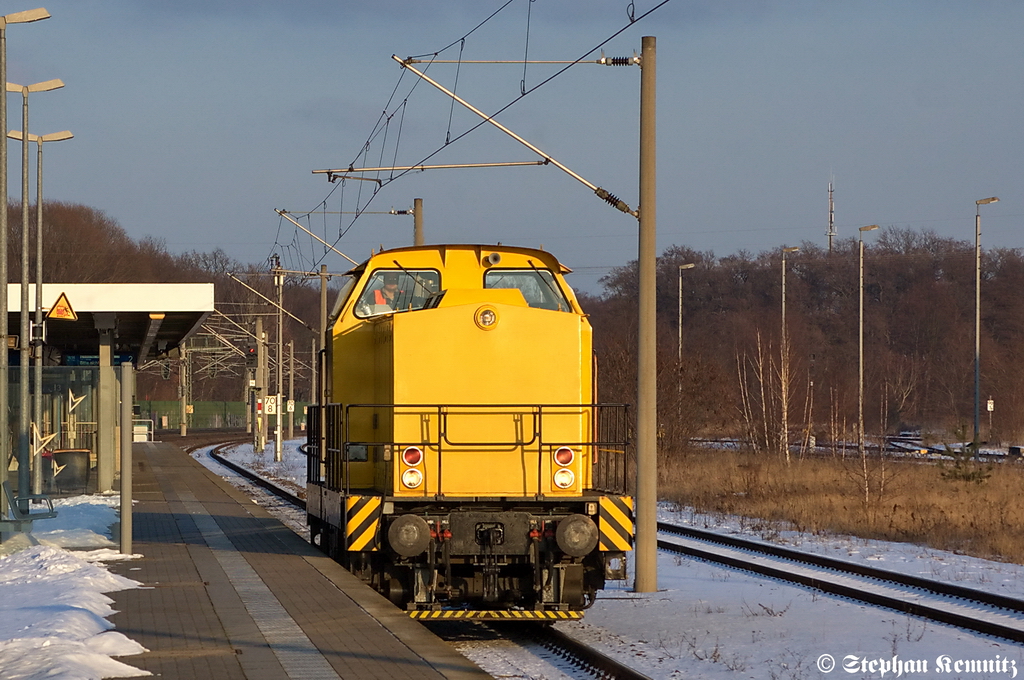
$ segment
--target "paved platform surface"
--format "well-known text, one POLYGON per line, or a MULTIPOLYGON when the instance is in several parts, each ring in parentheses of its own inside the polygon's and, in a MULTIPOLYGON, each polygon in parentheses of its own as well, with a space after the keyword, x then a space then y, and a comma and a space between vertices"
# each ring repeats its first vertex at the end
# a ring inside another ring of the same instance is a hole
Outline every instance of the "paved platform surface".
POLYGON ((143 583, 145 588, 112 593, 118 613, 110 619, 119 630, 151 651, 120 659, 159 677, 175 679, 232 679, 379 678, 388 680, 442 678, 461 680, 491 677, 298 536, 240 492, 171 443, 134 443, 134 550, 144 558, 116 563, 112 570, 143 583))

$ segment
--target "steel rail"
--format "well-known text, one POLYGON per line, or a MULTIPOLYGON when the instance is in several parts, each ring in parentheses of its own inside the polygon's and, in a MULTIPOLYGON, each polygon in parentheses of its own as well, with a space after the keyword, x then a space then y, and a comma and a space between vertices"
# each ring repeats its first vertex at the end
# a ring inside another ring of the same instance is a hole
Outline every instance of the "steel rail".
POLYGON ((273 481, 263 477, 242 466, 232 462, 220 454, 223 449, 236 443, 236 441, 216 446, 209 454, 214 460, 258 486, 304 510, 306 509, 306 501, 287 490, 279 486, 273 481))
POLYGON ((597 677, 608 680, 651 680, 648 676, 616 660, 560 631, 549 626, 539 627, 524 628, 524 635, 549 650, 597 677))
MULTIPOLYGON (((1017 628, 960 614, 934 605, 910 602, 906 600, 831 581, 825 577, 796 573, 782 565, 758 563, 745 558, 724 555, 659 539, 658 547, 666 551, 684 554, 700 559, 795 583, 844 597, 1017 642, 1024 642, 1024 621, 1017 628)), ((785 548, 665 523, 658 523, 659 531, 773 557, 802 563, 817 567, 911 587, 931 594, 953 597, 973 603, 985 604, 1018 613, 1024 613, 1024 601, 978 590, 851 563, 823 556, 809 554, 785 548)))
POLYGON ((648 676, 635 669, 620 662, 556 629, 551 626, 525 622, 490 621, 485 623, 448 620, 424 622, 435 635, 451 643, 469 639, 485 642, 501 640, 515 644, 543 660, 541 654, 529 649, 527 645, 538 645, 559 659, 554 665, 569 665, 592 677, 608 680, 651 680, 648 676))
POLYGON ((954 584, 854 563, 843 560, 727 535, 659 522, 658 530, 667 533, 671 533, 791 560, 884 581, 889 581, 939 594, 983 603, 1001 608, 1024 613, 1024 600, 954 584))

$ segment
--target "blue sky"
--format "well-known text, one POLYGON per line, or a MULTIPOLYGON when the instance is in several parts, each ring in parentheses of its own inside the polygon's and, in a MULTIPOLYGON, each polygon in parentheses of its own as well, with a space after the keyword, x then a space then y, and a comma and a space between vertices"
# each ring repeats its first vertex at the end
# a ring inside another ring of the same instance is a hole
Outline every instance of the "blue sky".
MULTIPOLYGON (((162 238, 172 252, 221 248, 240 261, 258 263, 278 251, 289 268, 346 267, 274 214, 275 207, 295 212, 405 209, 422 197, 427 242, 495 242, 546 247, 575 269, 576 287, 594 291, 598 276, 636 256, 636 220, 607 207, 584 186, 552 166, 412 172, 384 185, 367 206, 369 183, 330 184, 311 170, 369 163, 417 164, 433 151, 432 164, 535 160, 533 153, 487 125, 459 137, 479 120, 400 68, 390 57, 432 53, 458 40, 505 2, 435 2, 90 2, 62 0, 44 3, 53 18, 7 29, 8 80, 22 85, 61 77, 65 89, 31 95, 29 129, 36 134, 70 129, 76 139, 44 147, 44 198, 83 203, 107 212, 134 238, 162 238), (404 101, 388 129, 359 156, 382 112, 404 101)), ((676 243, 722 255, 810 242, 827 245, 827 182, 834 181, 837 230, 845 238, 867 223, 908 227, 973 241, 975 200, 996 195, 1001 203, 983 207, 983 246, 1024 247, 1018 218, 1024 214, 1022 107, 1024 100, 1024 4, 1016 2, 746 1, 723 2, 673 0, 603 46, 609 56, 630 56, 646 34, 658 39, 658 250, 676 243)), ((637 206, 639 69, 581 64, 570 69, 505 110, 497 119, 581 175, 637 206)), ((576 59, 628 24, 625 1, 516 0, 466 39, 462 59, 523 59, 529 11, 529 56, 533 59, 576 59)), ((411 243, 412 218, 366 214, 354 222, 346 215, 313 215, 308 223, 331 242, 351 225, 337 247, 359 261, 374 247, 411 243)), ((522 65, 461 65, 457 93, 490 113, 520 97, 522 65)), ((20 196, 20 146, 10 144, 10 197, 20 196)), ((455 83, 456 67, 434 63, 427 72, 450 88, 455 83)), ((529 65, 525 75, 530 89, 559 67, 529 65)), ((8 127, 21 128, 21 98, 8 97, 8 127)), ((636 17, 658 4, 649 0, 633 0, 636 17)), ((442 56, 459 58, 458 44, 442 56)), ((38 5, 7 6, 11 13, 38 5)))

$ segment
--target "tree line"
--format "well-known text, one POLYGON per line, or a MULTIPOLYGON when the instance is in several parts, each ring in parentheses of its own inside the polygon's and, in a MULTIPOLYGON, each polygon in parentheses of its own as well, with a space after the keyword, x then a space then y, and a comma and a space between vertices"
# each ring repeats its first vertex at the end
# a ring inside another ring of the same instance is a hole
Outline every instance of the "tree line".
MULTIPOLYGON (((677 442, 693 437, 739 436, 764 449, 783 451, 782 444, 855 440, 858 417, 859 283, 857 238, 835 241, 831 252, 807 241, 786 256, 786 355, 783 351, 782 309, 783 261, 781 248, 754 255, 744 252, 722 257, 676 245, 665 250, 657 261, 658 385, 661 435, 677 442), (679 278, 682 274, 682 361, 679 357, 679 278)), ((867 437, 911 430, 962 441, 972 437, 974 417, 975 244, 938 236, 934 232, 888 227, 864 247, 864 418, 867 437)), ((1012 444, 1024 440, 1024 394, 1016 382, 1024 372, 1024 250, 1001 248, 983 250, 981 264, 981 439, 1012 444), (987 399, 992 398, 995 411, 987 412, 987 399)), ((591 315, 600 369, 599 391, 603 400, 635 402, 638 268, 635 260, 603 277, 604 294, 582 297, 583 308, 591 315)))
MULTIPOLYGON (((800 442, 850 440, 856 436, 858 389, 858 241, 836 240, 830 252, 808 241, 786 257, 786 361, 781 353, 782 255, 780 248, 755 255, 744 251, 722 257, 677 245, 667 248, 657 261, 659 423, 667 442, 697 437, 743 437, 766 450, 800 442), (679 266, 696 265, 682 271, 682 333, 679 324, 679 266), (782 433, 783 411, 789 427, 782 433)), ((973 243, 890 226, 865 245, 864 306, 864 414, 867 437, 916 429, 948 438, 969 439, 973 428, 975 264, 973 243)), ((274 308, 251 289, 275 299, 268 263, 241 263, 221 250, 172 254, 160 239, 133 240, 117 222, 98 209, 76 204, 47 201, 44 207, 44 282, 213 282, 218 312, 246 329, 262 314, 269 338, 276 335, 274 308)), ((1024 250, 999 248, 983 250, 981 266, 981 386, 983 439, 1024 444, 1024 393, 1016 387, 1024 365, 1024 250), (990 429, 986 401, 995 400, 990 429)), ((603 294, 579 296, 594 326, 601 400, 636 403, 637 263, 633 260, 602 278, 603 294)), ((319 326, 319 283, 314 279, 287 277, 284 288, 285 307, 304 323, 285 318, 283 336, 309 364, 312 329, 319 326)), ((193 400, 241 400, 242 360, 212 363, 213 369, 194 371, 193 400)), ((169 369, 154 368, 140 375, 140 399, 177 399, 176 366, 169 369)), ((13 283, 20 277, 20 204, 9 204, 8 270, 13 283)), ((308 381, 297 379, 298 398, 307 399, 308 381)), ((35 253, 34 209, 29 240, 35 253)))

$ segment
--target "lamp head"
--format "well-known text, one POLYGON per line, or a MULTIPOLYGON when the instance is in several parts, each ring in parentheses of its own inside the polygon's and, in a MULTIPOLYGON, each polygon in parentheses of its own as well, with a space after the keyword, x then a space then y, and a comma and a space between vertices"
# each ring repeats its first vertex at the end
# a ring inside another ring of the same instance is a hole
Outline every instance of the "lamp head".
POLYGON ((64 87, 63 81, 59 79, 54 79, 47 81, 26 86, 8 82, 6 84, 6 92, 19 92, 25 95, 30 92, 50 91, 64 87))
POLYGON ((7 24, 16 23, 25 23, 32 22, 48 18, 51 16, 45 8, 36 8, 38 9, 29 10, 5 15, 0 18, 0 29, 7 24))
POLYGON ((871 225, 860 227, 859 230, 861 232, 871 231, 879 229, 879 225, 875 224, 876 225, 871 225))
POLYGON ((59 79, 53 79, 48 81, 33 84, 28 86, 28 91, 33 92, 50 91, 64 87, 63 81, 59 79))
POLYGON ((45 142, 69 140, 73 138, 73 134, 69 131, 65 130, 60 132, 50 133, 41 136, 41 141, 45 142))
POLYGON ((982 199, 976 201, 976 205, 988 204, 998 202, 1000 198, 996 197, 990 197, 982 199))

